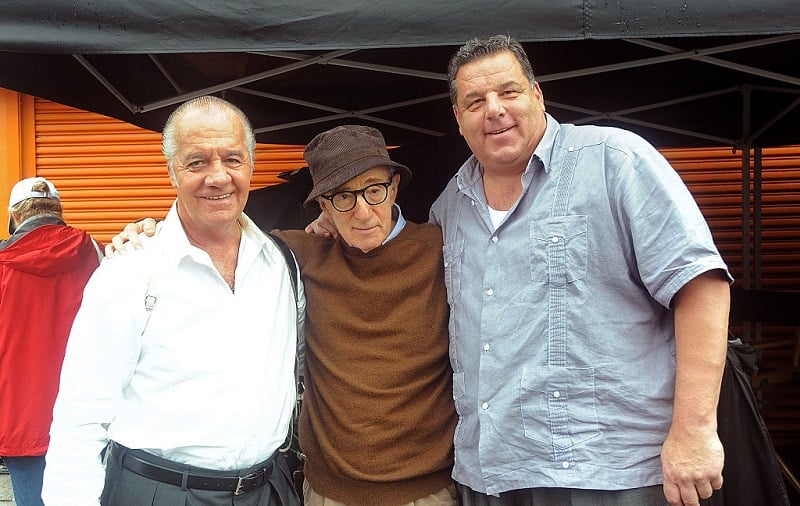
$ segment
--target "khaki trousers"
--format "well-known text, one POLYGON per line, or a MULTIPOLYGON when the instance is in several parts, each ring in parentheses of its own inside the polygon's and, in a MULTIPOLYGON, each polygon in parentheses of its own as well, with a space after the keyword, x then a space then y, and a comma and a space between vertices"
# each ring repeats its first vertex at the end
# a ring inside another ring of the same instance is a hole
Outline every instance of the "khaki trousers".
MULTIPOLYGON (((456 485, 452 484, 435 493, 398 506, 455 506, 458 504, 457 499, 456 485)), ((304 506, 358 506, 356 505, 348 505, 323 496, 315 492, 306 480, 303 485, 304 506)))

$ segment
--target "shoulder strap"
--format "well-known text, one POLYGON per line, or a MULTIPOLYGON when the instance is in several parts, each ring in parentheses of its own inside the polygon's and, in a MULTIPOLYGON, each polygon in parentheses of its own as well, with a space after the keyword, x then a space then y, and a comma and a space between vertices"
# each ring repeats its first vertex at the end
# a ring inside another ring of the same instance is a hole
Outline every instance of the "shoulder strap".
POLYGON ((268 232, 264 234, 271 239, 283 254, 289 272, 297 309, 297 352, 295 364, 295 378, 297 393, 292 419, 290 423, 286 441, 279 451, 283 453, 289 453, 296 461, 294 468, 302 469, 302 463, 305 457, 300 448, 297 433, 297 429, 304 390, 304 381, 300 371, 299 356, 301 348, 302 338, 301 334, 302 330, 300 323, 302 318, 297 288, 298 282, 297 278, 299 267, 289 246, 279 237, 268 232))
POLYGON ((285 259, 289 272, 296 301, 297 301, 297 286, 298 282, 297 275, 299 268, 289 246, 279 237, 271 233, 265 233, 272 240, 282 253, 285 259))

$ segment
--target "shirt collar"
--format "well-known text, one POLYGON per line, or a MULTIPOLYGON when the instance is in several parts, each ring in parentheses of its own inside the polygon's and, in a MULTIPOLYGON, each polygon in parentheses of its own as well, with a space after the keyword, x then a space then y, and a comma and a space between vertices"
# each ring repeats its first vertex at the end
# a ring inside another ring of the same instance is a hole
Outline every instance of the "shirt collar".
POLYGON ((549 172, 550 163, 553 152, 553 147, 560 128, 560 123, 553 118, 549 113, 545 113, 546 119, 547 120, 546 129, 542 138, 536 148, 526 170, 526 172, 531 169, 533 159, 537 158, 541 160, 545 171, 549 172))
POLYGON ((24 234, 40 226, 48 224, 66 225, 64 221, 56 215, 52 214, 40 214, 35 216, 30 217, 19 224, 17 226, 14 234, 24 234))
POLYGON ((392 211, 392 219, 396 222, 394 227, 392 231, 382 244, 385 244, 395 237, 400 234, 400 233, 406 225, 406 221, 403 216, 400 208, 398 204, 393 204, 392 211))
MULTIPOLYGON (((177 199, 172 205, 165 219, 161 224, 159 236, 162 236, 164 257, 171 259, 176 264, 183 258, 190 257, 196 262, 202 259, 196 255, 200 254, 200 250, 192 246, 187 237, 177 213, 177 199)), ((268 258, 273 257, 267 245, 269 241, 265 235, 251 219, 243 213, 236 219, 242 230, 242 243, 246 242, 251 243, 257 248, 265 251, 268 258)))

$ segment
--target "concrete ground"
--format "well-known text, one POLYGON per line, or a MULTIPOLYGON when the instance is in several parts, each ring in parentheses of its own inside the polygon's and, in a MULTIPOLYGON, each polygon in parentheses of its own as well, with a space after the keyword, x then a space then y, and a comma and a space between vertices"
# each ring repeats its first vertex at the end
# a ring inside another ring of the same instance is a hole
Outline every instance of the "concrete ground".
POLYGON ((13 500, 12 485, 11 487, 10 476, 7 474, 0 474, 0 505, 5 506, 15 506, 15 501, 13 500))

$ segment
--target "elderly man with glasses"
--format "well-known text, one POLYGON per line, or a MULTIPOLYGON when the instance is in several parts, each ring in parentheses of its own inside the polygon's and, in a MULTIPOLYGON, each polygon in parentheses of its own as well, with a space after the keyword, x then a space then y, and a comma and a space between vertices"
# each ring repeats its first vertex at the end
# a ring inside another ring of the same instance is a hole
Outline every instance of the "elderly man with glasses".
POLYGON ((381 133, 372 127, 346 125, 321 133, 308 144, 304 155, 315 183, 304 205, 318 203, 326 217, 337 226, 339 237, 334 239, 292 231, 276 233, 290 245, 298 259, 308 298, 306 331, 305 394, 299 429, 301 450, 306 454, 304 494, 307 506, 336 505, 455 505, 455 492, 450 479, 455 412, 452 397, 452 373, 448 358, 447 305, 443 270, 441 230, 434 225, 406 222, 395 202, 399 190, 411 179, 410 169, 390 159, 381 133))

